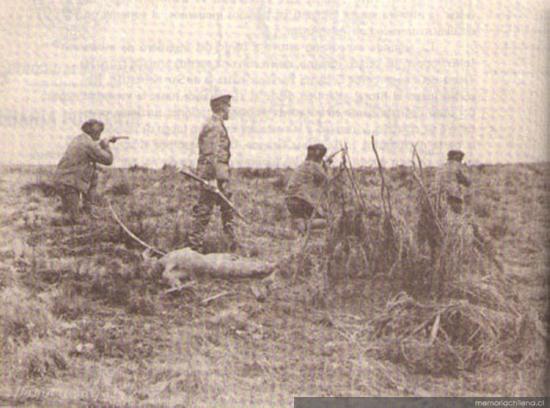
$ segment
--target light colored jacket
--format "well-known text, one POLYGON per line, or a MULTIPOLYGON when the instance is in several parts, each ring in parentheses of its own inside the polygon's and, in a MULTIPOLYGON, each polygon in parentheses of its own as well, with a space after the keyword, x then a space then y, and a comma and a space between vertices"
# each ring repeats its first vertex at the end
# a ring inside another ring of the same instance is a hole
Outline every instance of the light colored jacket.
POLYGON ((464 187, 469 187, 472 183, 465 173, 463 164, 453 160, 449 160, 445 165, 439 168, 436 174, 436 188, 438 194, 443 194, 447 198, 451 197, 458 200, 463 201, 464 197, 464 187))
POLYGON ((55 184, 60 184, 70 186, 75 188, 82 192, 86 192, 89 188, 96 169, 96 163, 110 166, 113 162, 113 154, 110 149, 108 144, 104 147, 92 139, 88 134, 82 133, 72 140, 58 164, 54 177, 55 184))
POLYGON ((299 166, 295 170, 291 176, 287 186, 287 197, 294 197, 299 198, 307 202, 315 208, 319 205, 319 201, 323 192, 323 188, 328 179, 326 172, 321 164, 310 160, 306 160, 299 166))
POLYGON ((230 141, 227 130, 223 122, 222 118, 214 113, 205 123, 199 135, 199 155, 197 165, 197 172, 200 177, 207 180, 229 180, 230 145, 230 141))

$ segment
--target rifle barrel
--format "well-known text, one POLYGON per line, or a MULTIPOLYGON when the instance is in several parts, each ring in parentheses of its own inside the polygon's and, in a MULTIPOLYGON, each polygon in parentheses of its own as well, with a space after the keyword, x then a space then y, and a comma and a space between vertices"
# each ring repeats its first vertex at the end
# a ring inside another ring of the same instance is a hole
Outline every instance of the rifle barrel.
MULTIPOLYGON (((229 199, 217 188, 211 190, 219 196, 222 200, 228 204, 238 217, 242 219, 246 224, 250 223, 239 211, 229 199)), ((189 171, 180 168, 179 173, 180 173, 194 179, 204 185, 209 185, 205 180, 189 171)))
POLYGON ((344 151, 342 150, 344 149, 339 149, 339 150, 329 155, 325 160, 326 161, 330 160, 338 154, 344 151))

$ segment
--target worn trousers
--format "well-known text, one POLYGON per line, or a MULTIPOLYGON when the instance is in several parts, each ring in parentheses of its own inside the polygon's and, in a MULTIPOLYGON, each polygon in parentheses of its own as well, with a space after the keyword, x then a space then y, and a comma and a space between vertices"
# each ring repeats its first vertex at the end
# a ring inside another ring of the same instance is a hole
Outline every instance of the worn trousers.
MULTIPOLYGON (((221 219, 224 233, 233 241, 235 241, 235 236, 233 226, 233 211, 229 205, 217 194, 205 188, 202 188, 199 197, 198 202, 193 208, 193 219, 188 240, 190 248, 201 252, 203 244, 205 232, 208 225, 215 205, 219 205, 221 212, 221 219)), ((230 200, 232 195, 226 183, 220 183, 218 180, 218 189, 230 200)))
MULTIPOLYGON (((76 188, 72 186, 62 184, 57 187, 57 192, 61 199, 62 204, 61 209, 64 215, 68 216, 70 220, 76 222, 80 216, 80 196, 81 192, 76 188)), ((91 212, 91 205, 95 202, 97 195, 97 184, 98 178, 97 173, 94 173, 91 180, 90 185, 87 191, 82 193, 83 203, 83 211, 88 213, 91 212)))
POLYGON ((288 209, 292 217, 297 218, 308 220, 312 215, 314 211, 314 207, 309 203, 301 198, 295 197, 287 197, 285 201, 288 209))

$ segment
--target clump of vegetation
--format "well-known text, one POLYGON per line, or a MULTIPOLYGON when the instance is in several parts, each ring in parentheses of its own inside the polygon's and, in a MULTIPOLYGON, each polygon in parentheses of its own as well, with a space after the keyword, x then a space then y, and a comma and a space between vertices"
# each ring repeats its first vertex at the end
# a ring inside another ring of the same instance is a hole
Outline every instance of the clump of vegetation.
POLYGON ((29 293, 22 289, 17 287, 9 287, 0 291, 0 302, 2 306, 0 309, 0 316, 2 335, 1 337, 3 342, 11 341, 16 344, 24 343, 28 343, 34 338, 42 338, 46 337, 54 330, 57 323, 55 319, 49 312, 47 306, 38 300, 30 297, 29 293))
MULTIPOLYGON (((527 314, 521 319, 515 314, 503 309, 500 302, 496 308, 463 298, 454 297, 444 302, 418 302, 403 291, 389 301, 384 310, 378 313, 371 322, 375 329, 371 338, 379 347, 379 357, 383 357, 395 362, 404 363, 415 371, 422 370, 426 373, 455 375, 462 370, 475 370, 480 364, 484 365, 501 362, 507 357, 516 362, 533 356, 525 354, 529 349, 518 349, 516 345, 525 340, 526 335, 531 336, 531 341, 536 341, 537 334, 533 332, 529 333, 520 328, 535 324, 527 314)), ((490 286, 478 292, 493 292, 495 288, 490 286)))
POLYGON ((258 168, 243 167, 235 169, 236 174, 240 177, 247 179, 258 179, 273 178, 277 177, 281 175, 281 170, 267 167, 268 168, 258 168))
POLYGON ((131 166, 128 169, 129 172, 142 172, 146 173, 149 172, 150 169, 147 167, 142 166, 135 164, 131 166))
POLYGON ((130 184, 126 181, 121 181, 112 186, 112 187, 109 191, 111 194, 116 195, 127 195, 131 194, 131 189, 130 184))
POLYGON ((68 360, 64 353, 64 346, 62 342, 49 340, 45 341, 38 339, 33 339, 30 343, 23 346, 17 353, 18 366, 17 371, 20 376, 25 379, 33 379, 49 377, 58 377, 60 370, 65 370, 68 366, 68 360))
MULTIPOLYGON (((520 302, 510 281, 491 265, 495 260, 478 239, 476 227, 469 218, 448 219, 427 192, 423 180, 414 167, 411 172, 399 167, 390 179, 400 185, 408 184, 405 178, 411 178, 418 187, 414 199, 394 203, 389 182, 384 179, 384 170, 380 165, 382 213, 367 207, 357 187, 358 182, 352 171, 346 171, 347 178, 329 191, 330 223, 326 235, 324 273, 326 277, 325 291, 329 294, 342 277, 368 276, 381 276, 391 282, 387 287, 389 300, 371 319, 373 330, 368 337, 369 343, 374 343, 379 357, 404 364, 416 372, 456 375, 460 370, 472 370, 480 365, 495 363, 505 358, 520 362, 533 356, 518 354, 517 345, 528 335, 522 327, 535 325, 537 320, 525 305, 520 302), (431 247, 420 243, 416 230, 419 218, 421 228, 429 228, 436 238, 431 247), (432 207, 431 217, 421 219, 419 213, 427 207, 432 207)), ((528 340, 534 345, 540 340, 534 333, 528 340)), ((298 260, 307 259, 307 255, 301 255, 298 260)), ((544 348, 539 348, 538 359, 544 348)))
POLYGON ((113 185, 106 191, 109 193, 116 196, 125 196, 131 194, 132 190, 131 186, 127 178, 124 177, 117 180, 113 183, 113 185))
POLYGON ((0 370, 6 381, 24 381, 30 378, 39 378, 47 376, 56 376, 59 370, 68 367, 63 344, 59 337, 59 323, 49 311, 46 303, 30 296, 26 291, 17 287, 8 287, 0 291, 0 331, 1 351, 2 357, 0 370))
POLYGON ((133 293, 130 297, 126 309, 129 313, 141 315, 146 316, 154 315, 156 310, 155 303, 150 294, 148 293, 143 294, 133 293))
POLYGON ((288 178, 283 174, 279 174, 272 183, 273 188, 277 190, 278 191, 284 191, 288 183, 288 178))
POLYGON ((57 191, 54 185, 49 182, 43 181, 39 181, 37 182, 33 182, 25 184, 22 188, 22 191, 29 195, 37 192, 44 196, 48 197, 55 196, 57 191))
POLYGON ((91 306, 89 300, 84 297, 83 295, 78 293, 77 289, 80 286, 72 286, 65 284, 52 298, 51 310, 54 316, 67 320, 75 320, 82 316, 91 310, 91 306))
POLYGON ((177 166, 176 166, 172 164, 164 163, 161 169, 164 172, 174 172, 177 170, 177 166))

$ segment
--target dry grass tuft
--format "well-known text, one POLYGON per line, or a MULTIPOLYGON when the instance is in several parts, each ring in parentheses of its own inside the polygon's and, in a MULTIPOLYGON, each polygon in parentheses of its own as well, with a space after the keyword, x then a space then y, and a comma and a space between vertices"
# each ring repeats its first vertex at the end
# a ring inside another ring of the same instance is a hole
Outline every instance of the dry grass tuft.
POLYGON ((154 301, 151 295, 147 293, 143 294, 133 293, 128 302, 126 309, 128 313, 141 315, 146 316, 155 315, 156 306, 154 301))
POLYGON ((10 342, 17 344, 29 343, 34 338, 44 338, 50 335, 57 325, 55 318, 49 313, 47 305, 42 302, 38 299, 30 296, 26 291, 17 287, 4 288, 0 293, 0 317, 2 334, 1 338, 3 343, 10 342))
POLYGON ((108 191, 110 193, 114 195, 117 195, 122 196, 131 194, 131 187, 129 183, 125 180, 121 180, 112 186, 108 191))
POLYGON ((92 308, 88 299, 80 294, 78 292, 74 286, 67 284, 53 294, 51 302, 51 310, 54 316, 66 320, 75 320, 87 313, 91 312, 92 308))
POLYGON ((480 365, 502 363, 505 358, 510 358, 515 362, 529 360, 534 356, 524 354, 529 348, 518 349, 517 345, 525 334, 525 330, 521 331, 521 326, 533 323, 532 318, 518 316, 503 310, 495 310, 485 306, 473 304, 466 300, 453 299, 446 303, 419 303, 406 294, 402 292, 389 301, 384 310, 377 314, 371 322, 375 329, 371 338, 379 347, 379 356, 395 362, 401 362, 416 370, 420 369, 432 374, 446 373, 455 375, 462 370, 473 370, 480 365))
POLYGON ((18 374, 21 378, 28 379, 40 379, 46 377, 58 377, 60 370, 65 370, 68 366, 68 361, 63 352, 64 348, 62 342, 49 340, 45 341, 38 339, 34 339, 31 343, 25 345, 17 351, 18 370, 18 374))
POLYGON ((40 181, 36 182, 32 182, 26 184, 21 188, 24 193, 28 194, 39 193, 44 196, 48 197, 56 195, 56 190, 55 186, 48 182, 44 181, 40 181))
POLYGON ((2 376, 6 382, 23 381, 33 378, 53 377, 57 376, 59 370, 66 368, 68 363, 64 353, 65 348, 59 338, 59 322, 49 313, 47 303, 39 300, 22 289, 15 287, 3 288, 0 294, 0 324, 1 330, 0 335, 2 360, 0 364, 2 376))

